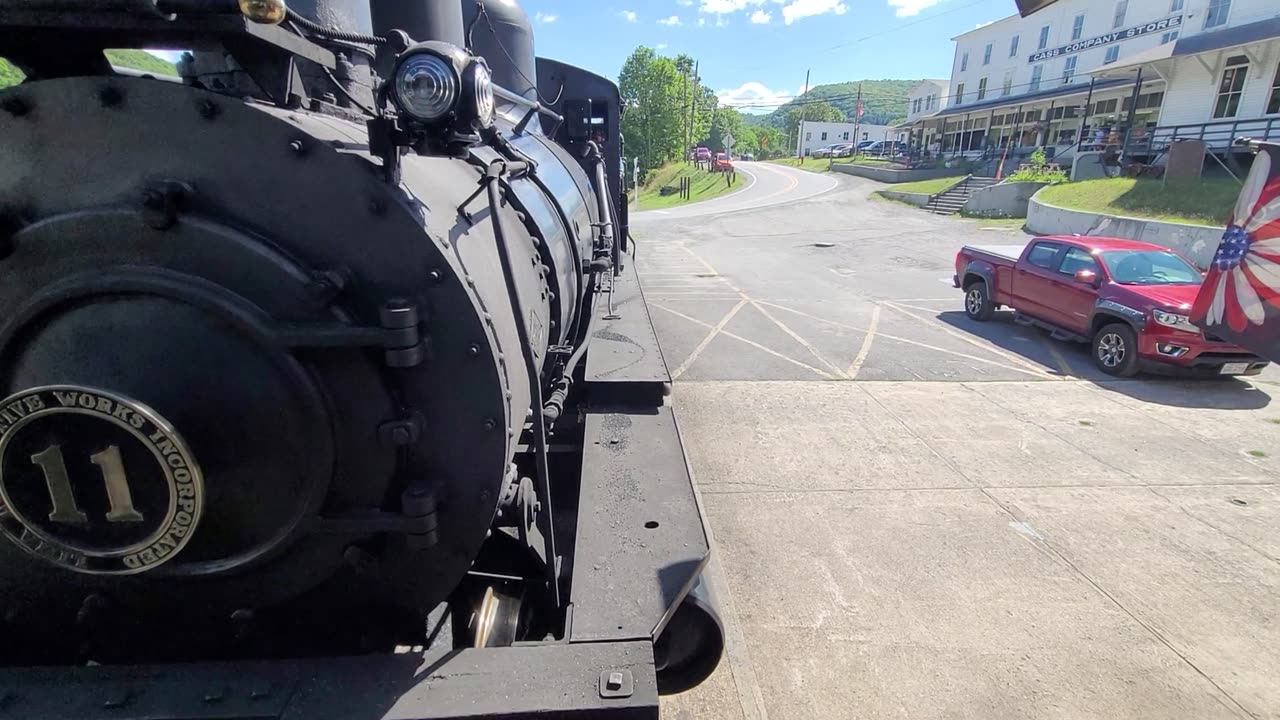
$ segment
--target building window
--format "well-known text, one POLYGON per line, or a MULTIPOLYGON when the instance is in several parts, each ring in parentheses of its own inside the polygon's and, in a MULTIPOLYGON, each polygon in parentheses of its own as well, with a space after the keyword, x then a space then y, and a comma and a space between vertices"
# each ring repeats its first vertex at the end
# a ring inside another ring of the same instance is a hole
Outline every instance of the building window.
POLYGON ((1050 27, 1047 25, 1041 28, 1039 38, 1038 50, 1043 50, 1047 48, 1049 37, 1050 27))
POLYGON ((811 140, 812 134, 811 132, 806 132, 805 135, 805 141, 807 142, 811 140))
POLYGON ((1171 0, 1169 13, 1173 13, 1182 12, 1184 4, 1184 0, 1171 0))
POLYGON ((828 133, 826 132, 822 132, 821 135, 820 140, 822 141, 826 141, 827 139, 828 133))
POLYGON ((1243 91, 1249 67, 1247 58, 1243 56, 1234 56, 1229 58, 1218 90, 1213 113, 1213 118, 1227 118, 1236 116, 1243 91))
POLYGON ((982 77, 979 81, 976 100, 981 101, 985 98, 987 89, 988 79, 987 77, 982 77))
POLYGON ((1104 64, 1108 64, 1116 62, 1118 58, 1119 49, 1119 45, 1113 45, 1107 49, 1104 59, 1104 64))
POLYGON ((1036 92, 1040 90, 1041 81, 1044 67, 1043 65, 1038 65, 1033 68, 1028 92, 1036 92))
POLYGON ((963 102, 964 92, 965 87, 964 83, 958 83, 956 87, 955 99, 955 103, 958 105, 963 102))
POLYGON ((847 141, 849 137, 849 133, 850 132, 846 131, 842 133, 842 140, 846 140, 847 141))
POLYGON ((1076 41, 1081 39, 1083 32, 1085 18, 1085 14, 1080 14, 1074 17, 1071 38, 1072 41, 1076 41))
POLYGON ((1266 111, 1267 114, 1275 114, 1280 113, 1280 66, 1278 66, 1271 91, 1266 111))
POLYGON ((1011 40, 1010 43, 1009 57, 1015 57, 1017 54, 1019 45, 1020 37, 1019 35, 1014 35, 1011 40))
POLYGON ((969 58, 969 54, 967 50, 962 54, 960 71, 962 72, 967 71, 968 64, 969 58))
POLYGON ((1166 44, 1173 41, 1177 39, 1179 34, 1178 31, 1170 31, 1162 34, 1161 39, 1161 45, 1166 44))
POLYGON ((1113 29, 1119 28, 1124 25, 1127 12, 1128 0, 1121 0, 1116 4, 1115 13, 1113 21, 1113 29))
POLYGON ((1011 92, 1013 81, 1013 71, 1010 70, 1005 72, 1002 88, 1002 96, 1008 96, 1011 92))
POLYGON ((1227 22, 1231 4, 1231 0, 1210 0, 1205 18, 1204 29, 1214 28, 1223 25, 1227 22))
POLYGON ((983 65, 989 65, 993 49, 993 44, 989 43, 985 47, 983 65))
POLYGON ((1062 78, 1063 84, 1070 84, 1073 79, 1077 64, 1078 56, 1073 55, 1073 56, 1068 57, 1065 63, 1062 78))

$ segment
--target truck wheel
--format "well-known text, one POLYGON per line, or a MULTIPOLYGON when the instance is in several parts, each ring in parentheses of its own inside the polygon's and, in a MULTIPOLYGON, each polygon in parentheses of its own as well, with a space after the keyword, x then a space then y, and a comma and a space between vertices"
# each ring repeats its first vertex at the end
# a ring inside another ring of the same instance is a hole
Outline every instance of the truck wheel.
POLYGON ((991 318, 995 310, 995 306, 991 301, 986 283, 980 280, 967 286, 965 296, 965 312, 968 317, 977 321, 986 321, 991 318))
POLYGON ((1094 363, 1106 374, 1118 377, 1132 377, 1138 372, 1138 344, 1136 335, 1131 327, 1124 323, 1113 323, 1100 328, 1094 335, 1092 346, 1094 363))

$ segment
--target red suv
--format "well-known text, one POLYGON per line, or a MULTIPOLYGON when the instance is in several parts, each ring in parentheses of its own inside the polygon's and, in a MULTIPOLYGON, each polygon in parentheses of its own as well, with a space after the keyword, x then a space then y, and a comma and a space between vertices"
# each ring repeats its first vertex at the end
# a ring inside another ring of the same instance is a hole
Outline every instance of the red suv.
POLYGON ((729 171, 733 169, 733 162, 731 157, 729 154, 721 152, 722 153, 717 153, 713 161, 712 168, 713 171, 729 171))
POLYGON ((1202 284, 1203 274, 1179 254, 1158 245, 1130 240, 1098 237, 1052 236, 1032 239, 1026 246, 964 246, 956 257, 955 286, 965 290, 965 313, 974 320, 988 320, 1001 305, 1015 309, 1017 322, 1048 329, 1056 339, 1090 342, 1095 365, 1109 375, 1130 376, 1141 370, 1178 369, 1216 375, 1256 375, 1269 363, 1247 350, 1203 332, 1189 321, 1188 314, 1202 284))

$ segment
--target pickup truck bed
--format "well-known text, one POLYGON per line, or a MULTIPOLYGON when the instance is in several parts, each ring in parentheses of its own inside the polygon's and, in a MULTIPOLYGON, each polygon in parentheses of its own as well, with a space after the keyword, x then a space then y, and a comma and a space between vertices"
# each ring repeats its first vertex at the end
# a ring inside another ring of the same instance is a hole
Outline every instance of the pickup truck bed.
POLYGON ((1025 248, 1027 243, 1020 244, 998 245, 966 245, 965 249, 987 254, 1016 263, 1021 256, 1025 248))

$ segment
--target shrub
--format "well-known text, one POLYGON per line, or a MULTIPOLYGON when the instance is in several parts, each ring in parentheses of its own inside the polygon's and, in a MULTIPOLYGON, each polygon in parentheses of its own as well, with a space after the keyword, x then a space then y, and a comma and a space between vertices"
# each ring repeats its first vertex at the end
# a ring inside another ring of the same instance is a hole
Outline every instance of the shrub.
POLYGON ((1021 168, 1007 176, 1008 181, 1021 181, 1044 182, 1051 184, 1057 184, 1065 182, 1069 179, 1065 172, 1059 169, 1051 169, 1046 167, 1047 159, 1043 148, 1038 147, 1030 154, 1028 166, 1021 168))

